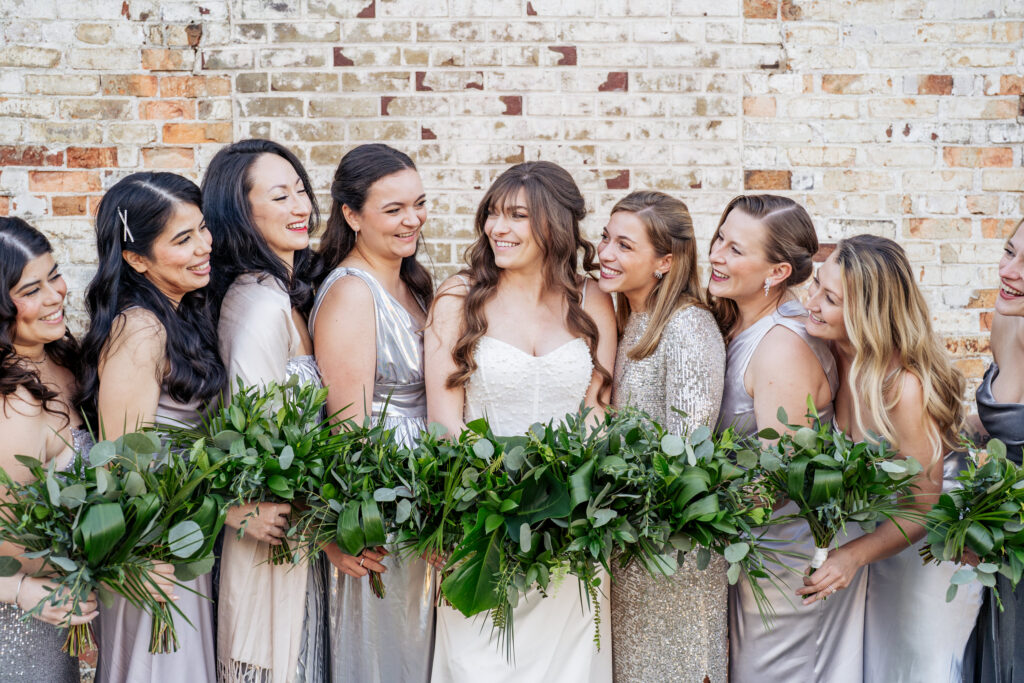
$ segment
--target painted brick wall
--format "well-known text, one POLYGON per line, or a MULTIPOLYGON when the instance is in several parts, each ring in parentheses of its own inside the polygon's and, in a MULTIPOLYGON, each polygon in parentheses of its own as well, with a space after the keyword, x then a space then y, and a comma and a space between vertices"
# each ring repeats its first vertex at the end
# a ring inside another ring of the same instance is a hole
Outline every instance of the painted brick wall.
POLYGON ((542 158, 562 163, 575 175, 593 212, 586 229, 595 236, 613 203, 631 189, 656 188, 684 197, 693 212, 703 249, 724 203, 743 190, 786 193, 809 207, 824 243, 862 231, 900 239, 914 260, 940 329, 964 371, 975 379, 983 371, 1001 240, 1024 213, 1024 0, 205 0, 0 0, 0 214, 24 215, 53 237, 71 280, 73 317, 81 325, 81 296, 94 259, 90 219, 104 188, 137 169, 170 169, 198 179, 211 156, 225 141, 264 135, 290 144, 308 165, 326 205, 326 183, 342 153, 360 142, 385 141, 410 153, 418 161, 430 199, 427 253, 441 275, 451 271, 471 236, 471 214, 489 180, 511 163, 542 158))

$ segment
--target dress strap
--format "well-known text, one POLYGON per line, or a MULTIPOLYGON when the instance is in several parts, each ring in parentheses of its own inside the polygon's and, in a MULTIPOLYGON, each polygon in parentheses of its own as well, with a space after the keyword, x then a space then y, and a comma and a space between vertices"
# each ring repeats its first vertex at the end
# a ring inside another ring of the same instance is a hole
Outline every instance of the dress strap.
POLYGON ((589 277, 584 276, 584 280, 582 288, 581 299, 580 304, 581 308, 586 306, 585 305, 587 289, 587 285, 589 281, 589 277))

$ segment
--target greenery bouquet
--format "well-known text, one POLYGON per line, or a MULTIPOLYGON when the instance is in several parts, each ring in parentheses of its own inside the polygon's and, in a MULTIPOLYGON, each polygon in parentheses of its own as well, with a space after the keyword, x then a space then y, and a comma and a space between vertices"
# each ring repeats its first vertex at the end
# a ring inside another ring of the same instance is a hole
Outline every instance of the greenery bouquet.
MULTIPOLYGON (((172 613, 188 619, 167 597, 150 572, 155 563, 172 563, 177 581, 191 580, 213 568, 213 544, 224 520, 222 502, 207 489, 212 471, 171 451, 152 433, 129 433, 115 440, 96 443, 85 462, 79 455, 71 471, 59 472, 30 457, 16 456, 35 478, 29 483, 16 483, 0 468, 0 483, 8 493, 0 501, 0 541, 23 546, 25 559, 41 559, 57 587, 48 599, 52 605, 69 605, 73 611, 94 589, 108 607, 113 593, 123 596, 130 604, 152 615, 150 653, 167 653, 178 648, 172 613)), ((63 650, 74 656, 95 647, 91 623, 71 627, 63 650)), ((0 558, 0 571, 9 576, 21 569, 21 563, 13 557, 0 558)))
POLYGON ((980 561, 976 567, 962 567, 953 574, 946 601, 954 600, 960 585, 976 580, 992 589, 1001 610, 1002 604, 996 589, 996 574, 1001 573, 1015 586, 1024 574, 1024 469, 1007 459, 1005 445, 995 438, 987 443, 987 458, 972 444, 964 444, 968 451, 967 467, 956 477, 963 487, 942 494, 925 518, 926 544, 920 551, 925 562, 960 561, 966 551, 974 553, 980 561))

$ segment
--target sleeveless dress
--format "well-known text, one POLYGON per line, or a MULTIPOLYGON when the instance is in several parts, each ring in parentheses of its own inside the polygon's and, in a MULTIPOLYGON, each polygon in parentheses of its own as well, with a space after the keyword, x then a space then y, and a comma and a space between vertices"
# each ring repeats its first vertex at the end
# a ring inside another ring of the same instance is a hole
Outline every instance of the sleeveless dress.
MULTIPOLYGON (((1024 683, 1024 646, 1018 644, 1024 637, 1024 585, 1015 590, 1009 580, 999 573, 996 578, 999 595, 1003 608, 1002 612, 990 591, 985 591, 985 601, 980 614, 975 634, 974 663, 965 679, 978 683, 1024 683)), ((991 437, 1000 439, 1007 445, 1007 457, 1020 466, 1024 447, 1024 404, 997 402, 992 393, 992 384, 999 372, 997 364, 993 362, 988 369, 976 394, 977 407, 980 420, 991 437)))
MULTIPOLYGON (((744 580, 730 587, 729 623, 731 640, 730 677, 732 681, 843 683, 860 683, 862 676, 863 631, 867 572, 859 569, 850 586, 825 600, 804 607, 795 592, 800 587, 814 551, 813 537, 805 521, 797 520, 768 528, 767 537, 777 541, 765 545, 798 553, 800 557, 780 556, 783 565, 773 568, 783 591, 767 580, 760 582, 775 612, 770 630, 765 628, 750 589, 744 580)), ((805 326, 806 311, 798 301, 789 301, 736 336, 728 345, 724 396, 718 424, 719 431, 733 425, 742 434, 755 434, 758 430, 755 420, 753 399, 745 390, 744 375, 757 347, 771 329, 782 326, 797 334, 811 349, 821 364, 834 396, 838 387, 838 376, 835 361, 826 343, 806 333, 805 326)), ((820 419, 827 422, 833 418, 833 405, 819 406, 820 419)), ((796 513, 795 503, 788 502, 776 512, 776 516, 796 513)), ((849 535, 835 539, 839 545, 859 534, 857 530, 849 529, 849 535)), ((788 418, 794 423, 802 420, 803 415, 792 415, 788 418)))
MULTIPOLYGON (((217 679, 225 683, 326 683, 330 678, 330 661, 326 645, 329 628, 326 606, 327 571, 324 557, 308 565, 272 565, 268 563, 270 546, 245 536, 240 540, 232 528, 224 531, 218 590, 217 679)), ((295 325, 289 296, 272 277, 249 273, 238 276, 223 298, 218 329, 220 351, 232 388, 239 377, 247 386, 284 380, 294 373, 303 381, 321 382, 314 356, 301 353, 301 338, 295 325)))
MULTIPOLYGON (((603 576, 599 596, 601 650, 594 645, 593 605, 588 607, 580 598, 587 593, 576 577, 570 574, 544 598, 536 588, 529 591, 514 609, 515 635, 515 660, 508 662, 484 613, 468 619, 447 604, 437 607, 437 630, 432 677, 433 683, 609 683, 612 677, 611 639, 608 627, 608 578, 603 576)), ((477 369, 466 386, 464 416, 466 422, 485 416, 496 435, 523 435, 533 423, 560 419, 579 410, 591 381, 593 365, 587 343, 578 337, 539 357, 493 337, 483 336, 474 350, 477 369)))
MULTIPOLYGON (((725 683, 728 675, 728 596, 727 563, 719 554, 713 554, 711 564, 701 572, 688 559, 671 578, 652 577, 638 561, 615 571, 611 595, 614 677, 616 682, 675 681, 686 683, 725 683)), ((650 319, 649 313, 631 313, 619 342, 615 366, 612 404, 616 407, 631 406, 644 410, 671 433, 682 434, 700 425, 715 425, 722 396, 725 367, 725 346, 714 316, 704 308, 692 306, 675 312, 664 329, 659 344, 651 355, 636 361, 627 355, 645 333, 650 319), (672 408, 686 412, 685 418, 672 408)))
MULTIPOLYGON (((173 621, 180 645, 175 652, 157 655, 149 653, 152 618, 148 613, 131 605, 119 595, 111 608, 100 607, 96 630, 98 650, 96 683, 119 683, 127 681, 134 683, 191 683, 214 680, 215 668, 213 603, 210 599, 212 580, 209 573, 192 580, 181 582, 185 588, 175 588, 176 606, 186 615, 192 626, 175 614, 173 621)), ((182 404, 169 397, 166 387, 162 387, 155 418, 156 423, 195 425, 200 422, 199 403, 182 404)))
MULTIPOLYGON (((434 597, 436 590, 436 571, 420 558, 400 558, 393 552, 383 562, 389 569, 383 576, 387 592, 385 599, 374 597, 366 578, 356 579, 330 567, 331 619, 331 659, 335 682, 352 681, 375 683, 429 681, 434 637, 434 597)), ((364 282, 372 294, 375 308, 376 359, 371 414, 374 421, 384 414, 384 423, 399 444, 409 447, 415 443, 426 426, 426 399, 423 371, 423 331, 405 308, 368 272, 355 268, 339 267, 332 271, 320 286, 310 317, 309 330, 313 334, 319 309, 329 289, 341 278, 352 275, 364 282)))
MULTIPOLYGON (((22 683, 26 681, 45 681, 49 683, 78 683, 80 676, 78 659, 71 657, 62 651, 68 630, 32 618, 22 621, 23 610, 16 605, 9 603, 0 603, 0 683, 22 683)), ((71 428, 72 444, 77 454, 84 457, 92 446, 92 439, 87 430, 71 428)), ((76 458, 72 458, 68 468, 74 465, 76 458)))

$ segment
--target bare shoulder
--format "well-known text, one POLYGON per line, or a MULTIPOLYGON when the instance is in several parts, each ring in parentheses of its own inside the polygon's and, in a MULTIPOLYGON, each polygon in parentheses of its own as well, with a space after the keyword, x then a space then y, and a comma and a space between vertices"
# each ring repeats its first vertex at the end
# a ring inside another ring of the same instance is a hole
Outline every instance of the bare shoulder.
POLYGON ((162 356, 166 345, 166 329, 154 313, 141 307, 134 307, 124 311, 117 316, 112 324, 110 337, 107 343, 107 354, 116 352, 128 344, 137 349, 143 349, 158 352, 162 356))
POLYGON ((821 363, 810 347, 800 335, 783 325, 775 325, 764 337, 756 349, 751 360, 751 365, 759 368, 770 369, 773 374, 792 372, 805 372, 810 368, 820 368, 821 363))
POLYGON ((890 417, 896 427, 900 430, 900 425, 912 425, 915 429, 919 428, 925 416, 924 405, 924 390, 921 380, 912 372, 904 371, 897 385, 891 388, 895 400, 890 411, 890 417))
POLYGON ((357 275, 350 274, 339 278, 333 282, 329 288, 323 295, 323 306, 342 306, 346 308, 362 308, 368 306, 372 307, 373 297, 370 286, 357 275))
POLYGON ((3 432, 17 425, 23 425, 29 422, 35 423, 44 417, 44 412, 42 406, 29 392, 24 386, 19 386, 15 391, 0 399, 3 409, 0 413, 0 421, 3 425, 3 432))
POLYGON ((470 292, 470 282, 465 276, 457 274, 447 278, 437 289, 435 295, 435 299, 446 296, 464 297, 470 292))
POLYGON ((583 285, 586 289, 583 305, 584 310, 589 314, 594 315, 610 315, 614 316, 614 307, 611 295, 599 288, 597 282, 588 276, 584 276, 583 285))

